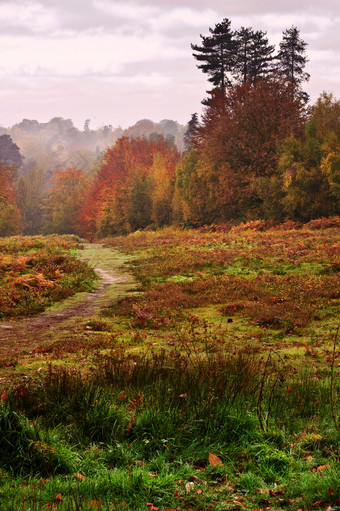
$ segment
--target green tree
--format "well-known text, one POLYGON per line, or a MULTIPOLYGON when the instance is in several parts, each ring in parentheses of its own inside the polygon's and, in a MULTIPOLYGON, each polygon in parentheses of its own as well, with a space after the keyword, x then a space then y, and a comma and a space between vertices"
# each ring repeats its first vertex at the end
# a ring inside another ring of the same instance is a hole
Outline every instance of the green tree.
POLYGON ((52 183, 52 187, 45 203, 45 231, 49 233, 67 234, 78 233, 78 215, 83 204, 84 199, 86 196, 86 191, 88 182, 86 177, 81 170, 70 168, 63 171, 55 171, 52 183))
POLYGON ((18 205, 21 211, 23 223, 23 233, 30 235, 40 233, 42 229, 43 221, 43 200, 45 196, 45 180, 44 171, 41 169, 31 169, 26 176, 20 176, 18 183, 18 205))

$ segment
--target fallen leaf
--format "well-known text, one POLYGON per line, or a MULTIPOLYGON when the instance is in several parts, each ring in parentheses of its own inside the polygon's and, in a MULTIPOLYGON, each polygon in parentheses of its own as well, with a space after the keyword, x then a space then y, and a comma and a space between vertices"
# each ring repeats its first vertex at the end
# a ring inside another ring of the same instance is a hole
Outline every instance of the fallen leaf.
POLYGON ((54 502, 57 506, 62 502, 63 502, 62 496, 61 493, 58 493, 55 498, 54 501, 54 502))
POLYGON ((98 508, 102 507, 103 503, 101 501, 93 500, 89 502, 88 501, 88 506, 90 506, 96 509, 100 509, 98 508))
POLYGON ((7 399, 7 394, 5 390, 1 395, 0 400, 1 398, 1 402, 5 402, 7 399))
POLYGON ((317 466, 316 472, 322 472, 328 468, 329 466, 329 464, 324 464, 326 465, 322 465, 318 467, 317 466))
POLYGON ((329 495, 334 495, 334 492, 332 488, 330 487, 329 486, 328 491, 329 495))
POLYGON ((148 476, 153 478, 158 476, 156 475, 158 474, 149 473, 148 472, 148 476))
POLYGON ((141 403, 143 402, 144 398, 142 395, 140 396, 138 396, 129 403, 128 410, 131 411, 137 406, 141 403))
POLYGON ((313 457, 310 455, 306 455, 308 456, 305 456, 301 459, 307 459, 305 460, 309 462, 313 461, 313 457))
POLYGON ((146 466, 146 463, 140 460, 136 460, 136 464, 140 466, 146 466))
POLYGON ((197 489, 196 492, 198 494, 202 494, 202 490, 201 489, 197 489))
POLYGON ((194 483, 192 482, 188 482, 187 484, 186 482, 185 489, 186 493, 190 493, 194 488, 194 483))
POLYGON ((189 481, 198 483, 199 484, 203 485, 205 483, 195 475, 191 475, 189 478, 189 481))
POLYGON ((223 466, 223 464, 220 458, 215 455, 211 453, 209 453, 209 464, 213 467, 219 466, 223 466))
POLYGON ((79 473, 74 473, 73 475, 76 479, 81 480, 85 480, 86 478, 85 476, 79 473))

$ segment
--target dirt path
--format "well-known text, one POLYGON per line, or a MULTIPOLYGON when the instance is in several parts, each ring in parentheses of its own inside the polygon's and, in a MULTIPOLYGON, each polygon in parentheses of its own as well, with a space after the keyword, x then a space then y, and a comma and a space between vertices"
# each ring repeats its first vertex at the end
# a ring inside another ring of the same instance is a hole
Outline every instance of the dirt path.
POLYGON ((126 262, 126 258, 114 250, 103 248, 99 245, 87 245, 81 259, 87 259, 94 267, 101 280, 94 291, 75 296, 56 306, 51 310, 35 316, 17 319, 0 323, 0 362, 13 358, 14 359, 39 345, 44 341, 53 340, 56 336, 56 331, 66 334, 74 329, 75 319, 83 320, 96 314, 104 307, 112 302, 113 298, 123 296, 133 290, 134 282, 132 275, 122 269, 121 264, 126 262), (103 256, 103 267, 99 266, 103 256))

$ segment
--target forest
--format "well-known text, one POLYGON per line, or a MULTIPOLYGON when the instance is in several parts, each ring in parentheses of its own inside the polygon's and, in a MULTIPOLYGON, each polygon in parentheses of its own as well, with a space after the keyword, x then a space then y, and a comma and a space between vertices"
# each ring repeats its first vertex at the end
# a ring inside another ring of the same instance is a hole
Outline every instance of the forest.
POLYGON ((307 222, 312 219, 337 215, 340 211, 340 167, 339 158, 340 128, 339 124, 340 102, 330 93, 323 92, 312 106, 302 84, 310 78, 304 69, 307 61, 306 46, 296 26, 284 31, 278 52, 270 45, 265 33, 244 27, 234 32, 230 29, 230 21, 226 19, 210 30, 210 36, 202 36, 202 45, 192 44, 193 55, 213 86, 204 100, 204 112, 201 119, 194 113, 185 128, 174 121, 165 120, 158 124, 145 120, 124 131, 107 126, 93 131, 87 118, 83 131, 77 130, 70 120, 56 118, 45 124, 26 119, 0 136, 0 159, 1 185, 0 234, 74 233, 91 239, 172 225, 194 227, 213 224, 238 223, 261 219, 274 223, 288 221, 307 222))

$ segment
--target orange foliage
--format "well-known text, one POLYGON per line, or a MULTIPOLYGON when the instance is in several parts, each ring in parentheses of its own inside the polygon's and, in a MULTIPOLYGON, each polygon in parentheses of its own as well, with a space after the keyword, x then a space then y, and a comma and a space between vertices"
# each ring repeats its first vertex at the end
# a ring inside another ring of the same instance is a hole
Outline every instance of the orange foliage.
POLYGON ((152 204, 152 176, 156 155, 162 155, 162 168, 172 183, 175 179, 175 166, 179 159, 179 153, 173 145, 161 137, 146 139, 129 139, 125 137, 119 139, 114 147, 108 149, 101 168, 95 179, 89 196, 79 216, 79 220, 82 224, 82 234, 90 238, 97 235, 106 235, 126 232, 131 230, 131 220, 135 224, 133 228, 145 227, 148 222, 148 216, 152 217, 152 212, 145 211, 145 216, 140 227, 133 217, 135 208, 146 209, 152 204), (148 193, 150 201, 146 200, 148 193), (137 201, 141 201, 140 206, 137 201))

